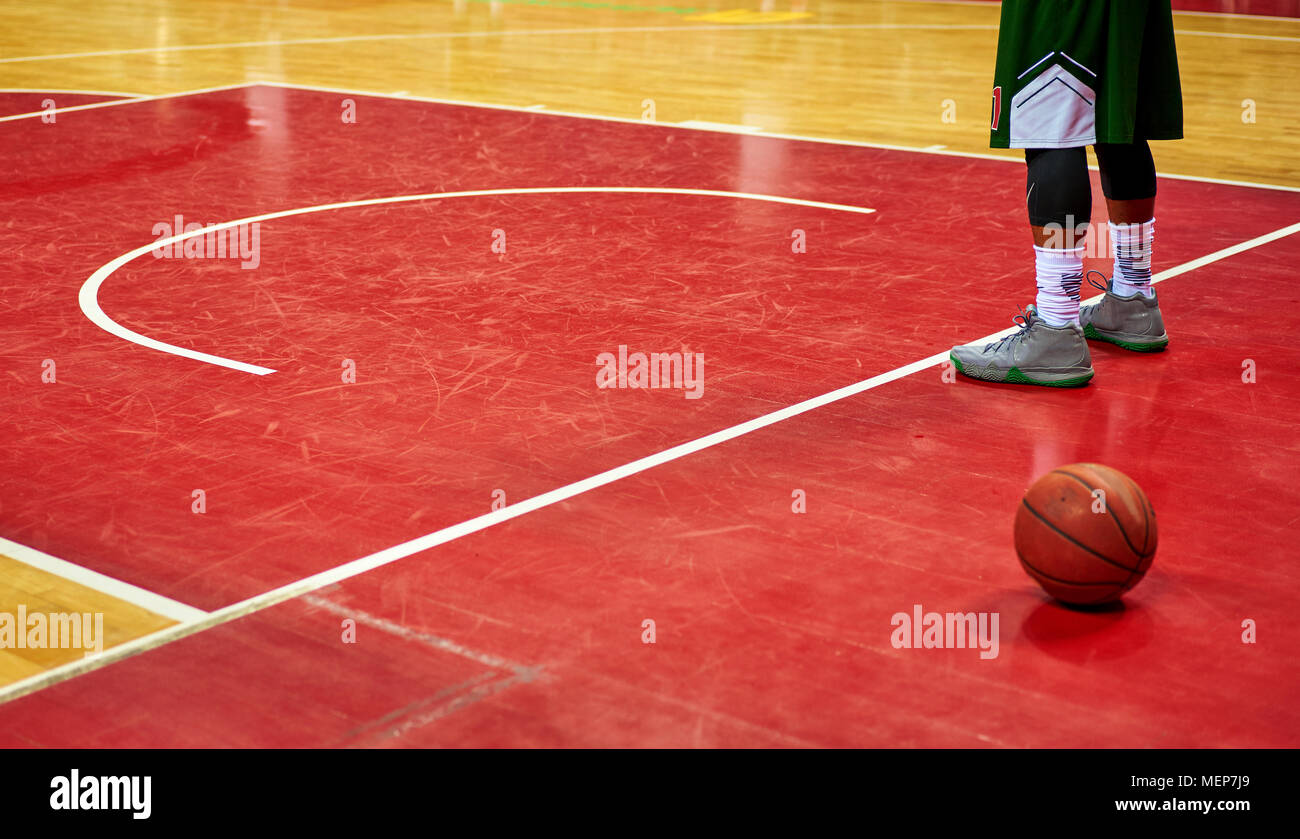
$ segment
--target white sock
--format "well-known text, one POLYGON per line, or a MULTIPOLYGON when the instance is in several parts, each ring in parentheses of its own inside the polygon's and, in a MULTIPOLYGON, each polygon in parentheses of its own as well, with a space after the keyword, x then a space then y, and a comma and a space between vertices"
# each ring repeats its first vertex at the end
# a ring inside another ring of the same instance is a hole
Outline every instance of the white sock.
POLYGON ((1037 290, 1036 308, 1039 316, 1048 326, 1059 327, 1070 323, 1079 324, 1080 290, 1083 277, 1083 266, 1084 246, 1070 249, 1051 249, 1034 246, 1037 278, 1037 290))
POLYGON ((1127 297, 1139 292, 1149 298, 1155 296, 1151 285, 1151 260, 1155 218, 1143 223, 1109 224, 1109 233, 1114 250, 1113 291, 1116 295, 1127 297))

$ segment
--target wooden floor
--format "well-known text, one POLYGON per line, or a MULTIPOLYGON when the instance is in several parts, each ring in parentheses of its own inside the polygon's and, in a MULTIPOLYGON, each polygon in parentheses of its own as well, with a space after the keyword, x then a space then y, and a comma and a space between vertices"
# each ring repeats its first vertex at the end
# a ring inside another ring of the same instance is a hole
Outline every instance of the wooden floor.
MULTIPOLYGON (((885 0, 810 0, 803 2, 684 0, 679 4, 500 0, 342 4, 252 4, 190 0, 153 3, 4 0, 0 10, 0 88, 103 90, 156 94, 259 80, 330 86, 642 119, 650 99, 659 122, 694 120, 755 126, 769 132, 988 153, 986 141, 999 9, 996 3, 892 2, 885 0)), ((1300 158, 1295 152, 1300 115, 1300 20, 1178 14, 1176 28, 1184 94, 1187 140, 1156 145, 1161 172, 1300 186, 1300 158), (1254 102, 1254 123, 1243 121, 1247 99, 1254 102)))
MULTIPOLYGON (((79 646, 67 643, 56 646, 49 645, 48 629, 42 628, 41 646, 17 645, 17 637, 9 638, 0 652, 0 687, 83 658, 89 653, 116 646, 173 625, 175 621, 103 592, 77 583, 50 572, 0 554, 0 613, 18 618, 20 605, 25 615, 90 616, 90 621, 81 621, 87 628, 95 626, 95 616, 99 616, 103 635, 97 639, 92 635, 78 636, 79 646)), ((48 616, 41 626, 48 626, 48 616)))

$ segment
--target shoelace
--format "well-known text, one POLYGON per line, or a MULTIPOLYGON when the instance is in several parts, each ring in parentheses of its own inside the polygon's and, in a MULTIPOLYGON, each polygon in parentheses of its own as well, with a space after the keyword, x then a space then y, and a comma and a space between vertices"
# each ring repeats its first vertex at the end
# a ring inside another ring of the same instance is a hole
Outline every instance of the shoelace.
POLYGON ((1009 341, 1015 342, 1025 335, 1032 324, 1032 316, 1028 306, 1021 309, 1017 315, 1013 317, 1013 323, 1015 323, 1021 328, 1015 332, 985 346, 985 352, 992 351, 996 351, 1005 343, 1009 341))
MULTIPOLYGON (((1027 307, 1021 309, 1019 313, 1013 317, 1013 322, 1020 326, 1019 330, 995 342, 991 342, 985 346, 985 351, 995 351, 1008 341, 1018 341, 1024 336, 1031 325, 1030 313, 1027 307)), ((1104 273, 1094 269, 1087 272, 1086 279, 1090 285, 1104 292, 1111 290, 1111 280, 1104 273), (1093 273, 1100 277, 1105 282, 1099 283, 1092 278, 1093 273)))
POLYGON ((1086 276, 1088 283, 1092 286, 1104 292, 1111 290, 1111 279, 1107 277, 1104 273, 1096 270, 1089 270, 1086 276), (1104 282, 1099 283, 1091 278, 1094 273, 1102 278, 1104 282))

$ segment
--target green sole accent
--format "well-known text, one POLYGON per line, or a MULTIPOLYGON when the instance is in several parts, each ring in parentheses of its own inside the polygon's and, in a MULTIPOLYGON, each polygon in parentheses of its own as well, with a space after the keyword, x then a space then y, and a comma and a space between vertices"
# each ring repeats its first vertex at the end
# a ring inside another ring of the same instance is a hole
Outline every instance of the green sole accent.
MULTIPOLYGON (((1084 375, 1054 382, 1040 381, 1029 378, 1016 367, 1012 367, 1001 382, 1010 383, 1052 387, 1078 387, 1086 384, 1094 377, 1094 372, 1090 371, 1084 375)), ((959 373, 983 381, 989 381, 980 377, 967 374, 962 365, 955 355, 950 354, 949 359, 959 373)))
POLYGON ((1159 352, 1164 350, 1169 342, 1167 338, 1160 341, 1145 343, 1128 342, 1102 335, 1089 323, 1084 328, 1083 332, 1087 339, 1109 343, 1134 352, 1159 352))
POLYGON ((1008 372, 1005 381, 1013 383, 1052 387, 1079 387, 1088 383, 1095 374, 1091 371, 1081 376, 1055 381, 1041 381, 1029 378, 1016 367, 1012 367, 1008 372))

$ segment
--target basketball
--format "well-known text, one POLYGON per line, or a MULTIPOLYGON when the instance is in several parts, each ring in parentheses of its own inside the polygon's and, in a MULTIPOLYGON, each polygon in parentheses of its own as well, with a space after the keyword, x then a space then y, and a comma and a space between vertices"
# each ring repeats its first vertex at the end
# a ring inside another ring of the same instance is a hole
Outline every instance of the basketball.
POLYGON ((1131 478, 1112 468, 1098 464, 1082 463, 1062 466, 1042 476, 1026 492, 1017 510, 1014 526, 1014 544, 1022 567, 1047 593, 1064 602, 1081 605, 1112 602, 1134 587, 1150 568, 1157 545, 1156 515, 1145 493, 1131 478))

